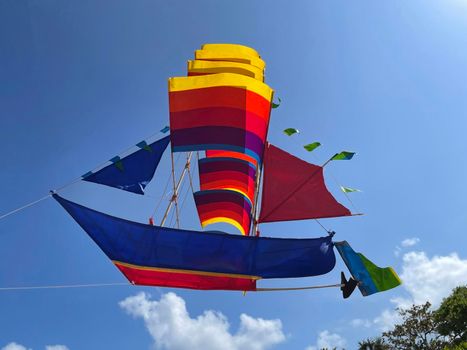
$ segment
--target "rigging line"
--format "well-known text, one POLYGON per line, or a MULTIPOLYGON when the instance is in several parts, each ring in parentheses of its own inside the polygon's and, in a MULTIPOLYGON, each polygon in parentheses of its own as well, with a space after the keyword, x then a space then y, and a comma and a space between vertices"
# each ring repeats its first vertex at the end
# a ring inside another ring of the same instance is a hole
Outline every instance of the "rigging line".
POLYGON ((171 153, 172 167, 172 172, 173 186, 173 190, 174 196, 173 194, 173 199, 175 203, 175 208, 176 218, 177 228, 180 228, 179 221, 179 217, 178 198, 177 187, 175 177, 174 162, 173 153, 171 153))
MULTIPOLYGON (((170 174, 167 179, 165 187, 160 199, 153 212, 151 216, 151 218, 153 218, 163 201, 166 197, 167 190, 170 183, 171 178, 170 174)), ((176 161, 175 159, 175 161, 177 165, 180 158, 180 154, 178 154, 176 161)))
POLYGON ((190 187, 187 187, 184 197, 181 204, 180 211, 181 212, 182 212, 186 201, 188 197, 188 195, 190 191, 190 187))
POLYGON ((314 286, 300 287, 280 288, 256 288, 258 289, 251 291, 254 292, 260 292, 279 291, 286 291, 305 290, 316 289, 329 288, 333 288, 340 287, 338 288, 345 286, 344 284, 334 284, 330 285, 324 285, 314 286))
POLYGON ((4 214, 0 216, 0 220, 5 218, 13 214, 23 210, 34 205, 39 203, 52 196, 52 194, 49 194, 29 203, 22 206, 4 214))
MULTIPOLYGON (((185 174, 187 169, 185 164, 185 166, 181 174, 175 187, 175 191, 172 194, 172 196, 167 207, 160 225, 163 226, 166 220, 167 219, 173 204, 176 203, 177 205, 176 200, 178 195, 178 191, 184 179, 185 174)), ((192 153, 191 151, 190 154, 192 153)))
POLYGON ((360 211, 354 203, 350 198, 350 196, 344 191, 342 191, 342 187, 343 187, 338 181, 335 176, 331 173, 329 174, 332 179, 335 183, 341 190, 344 194, 347 199, 355 211, 356 213, 360 213, 360 211))
POLYGON ((330 231, 326 229, 324 225, 322 225, 320 221, 318 219, 314 219, 328 234, 329 232, 330 231))
POLYGON ((52 285, 40 286, 8 287, 0 287, 0 291, 26 290, 50 289, 54 289, 75 288, 100 287, 115 286, 133 286, 133 284, 126 282, 122 282, 124 283, 108 283, 88 284, 84 284, 62 285, 52 285))
POLYGON ((189 180, 190 187, 193 194, 194 194, 194 190, 192 178, 191 171, 191 163, 190 163, 187 168, 187 169, 189 180))

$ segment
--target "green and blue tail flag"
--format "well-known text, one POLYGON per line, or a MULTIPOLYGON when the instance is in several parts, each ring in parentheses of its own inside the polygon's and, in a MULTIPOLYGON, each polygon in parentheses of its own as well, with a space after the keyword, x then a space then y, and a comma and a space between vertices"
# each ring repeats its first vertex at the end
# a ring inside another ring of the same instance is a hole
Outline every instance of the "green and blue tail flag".
POLYGON ((353 278, 359 282, 358 286, 363 296, 367 296, 379 292, 385 291, 396 287, 401 284, 401 280, 395 271, 390 267, 381 268, 375 265, 362 254, 354 251, 346 241, 336 242, 334 244, 349 270, 353 278))

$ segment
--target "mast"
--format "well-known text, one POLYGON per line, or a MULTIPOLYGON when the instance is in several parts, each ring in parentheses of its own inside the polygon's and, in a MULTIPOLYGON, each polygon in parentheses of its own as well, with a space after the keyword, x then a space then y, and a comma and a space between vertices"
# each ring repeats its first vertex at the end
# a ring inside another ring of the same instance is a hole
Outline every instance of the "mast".
POLYGON ((188 152, 187 159, 185 165, 177 183, 175 183, 175 175, 173 157, 173 152, 172 155, 172 175, 174 187, 173 194, 170 200, 163 217, 160 226, 164 226, 165 223, 174 202, 176 207, 176 212, 177 228, 179 228, 179 222, 178 201, 177 203, 178 196, 178 192, 185 176, 187 172, 189 172, 191 162, 192 152, 188 152))

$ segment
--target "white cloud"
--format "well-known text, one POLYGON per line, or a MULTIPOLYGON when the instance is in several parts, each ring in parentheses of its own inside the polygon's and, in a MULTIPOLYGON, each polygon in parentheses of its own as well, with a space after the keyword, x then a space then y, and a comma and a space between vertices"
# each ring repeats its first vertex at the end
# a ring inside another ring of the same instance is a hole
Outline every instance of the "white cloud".
POLYGON ((372 322, 367 319, 362 319, 359 318, 351 320, 351 325, 354 327, 362 327, 369 328, 372 326, 372 322))
MULTIPOLYGON (((14 343, 16 342, 12 342, 0 349, 3 350, 32 350, 27 348, 20 344, 14 343)), ((67 346, 63 345, 46 345, 45 348, 45 350, 69 350, 69 348, 67 346)))
POLYGON ((22 345, 18 344, 14 342, 11 342, 2 348, 1 350, 28 350, 27 348, 22 345))
POLYGON ((413 246, 420 242, 420 239, 415 237, 413 238, 409 238, 405 239, 401 242, 401 246, 405 248, 413 246))
MULTIPOLYGON (((455 287, 467 283, 467 260, 460 259, 456 252, 446 256, 435 256, 430 259, 425 252, 409 252, 403 256, 403 265, 401 277, 403 281, 403 285, 410 295, 410 303, 421 304, 430 301, 436 308, 444 297, 448 296, 455 287)), ((402 299, 393 299, 396 305, 402 307, 406 300, 402 299)))
POLYGON ((346 344, 346 340, 343 337, 336 333, 331 333, 327 330, 324 330, 319 333, 317 341, 315 346, 310 346, 305 349, 308 350, 318 350, 323 348, 334 349, 334 348, 339 349, 339 348, 344 349, 346 344))
POLYGON ((399 314, 394 310, 384 309, 381 314, 372 321, 379 330, 385 332, 383 331, 388 331, 392 329, 396 323, 400 323, 402 319, 401 318, 399 314))
POLYGON ((140 293, 134 296, 128 297, 119 304, 126 312, 135 317, 140 317, 144 320, 146 327, 154 340, 156 347, 171 350, 186 349, 188 343, 190 348, 207 350, 216 349, 235 350, 239 349, 246 350, 260 350, 269 348, 285 340, 285 336, 282 331, 282 325, 280 319, 268 320, 256 318, 241 313, 239 330, 234 334, 230 333, 228 320, 222 313, 209 310, 195 318, 190 317, 184 300, 180 297, 173 293, 164 294, 159 301, 151 300, 150 296, 145 293, 140 293))
POLYGON ((420 239, 416 237, 412 237, 414 238, 407 238, 402 241, 401 241, 400 245, 402 246, 396 246, 394 253, 396 257, 399 257, 401 253, 404 248, 408 248, 413 246, 419 243, 420 241, 420 239))

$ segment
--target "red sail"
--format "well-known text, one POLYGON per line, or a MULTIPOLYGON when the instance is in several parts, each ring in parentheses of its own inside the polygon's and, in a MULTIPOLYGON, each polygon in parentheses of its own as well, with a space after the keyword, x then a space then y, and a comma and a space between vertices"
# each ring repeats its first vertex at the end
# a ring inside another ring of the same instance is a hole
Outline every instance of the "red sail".
POLYGON ((265 150, 264 163, 264 177, 261 208, 261 212, 258 222, 286 221, 332 217, 347 216, 351 215, 350 211, 336 200, 326 188, 323 175, 323 168, 306 162, 268 143, 265 150))

